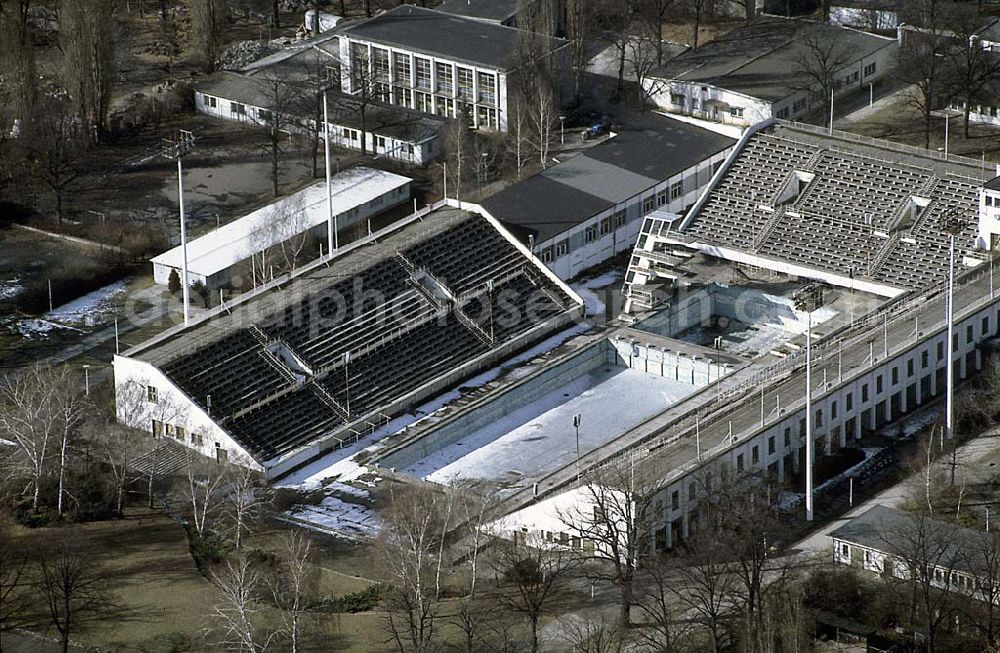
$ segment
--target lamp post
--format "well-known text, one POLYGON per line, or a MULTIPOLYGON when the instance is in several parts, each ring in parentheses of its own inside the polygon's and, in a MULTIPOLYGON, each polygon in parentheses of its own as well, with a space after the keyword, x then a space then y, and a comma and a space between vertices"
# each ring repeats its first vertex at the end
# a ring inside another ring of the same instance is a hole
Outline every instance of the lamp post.
POLYGON ((184 325, 188 327, 190 320, 189 298, 188 261, 186 230, 184 208, 183 173, 182 158, 194 147, 194 137, 192 132, 187 130, 180 130, 177 142, 165 140, 162 153, 169 158, 175 158, 177 162, 178 180, 178 199, 180 223, 180 229, 182 256, 182 289, 183 317, 184 325))
POLYGON ((85 376, 85 395, 89 397, 89 370, 90 364, 85 364, 83 365, 85 376))
POLYGON ((565 143, 564 134, 564 123, 566 116, 564 115, 559 115, 560 127, 560 143, 562 147, 565 143))
POLYGON ((800 291, 794 299, 796 309, 807 311, 806 352, 806 367, 805 418, 806 437, 805 450, 805 486, 806 522, 812 522, 814 517, 813 494, 813 468, 812 406, 811 395, 812 391, 811 378, 812 374, 811 351, 811 312, 822 306, 823 298, 823 286, 818 283, 813 283, 800 291))
POLYGON ((577 480, 579 484, 581 476, 580 463, 580 443, 579 432, 581 421, 581 414, 578 413, 573 415, 573 424, 575 429, 576 439, 576 464, 577 480))
POLYGON ((332 257, 334 252, 339 248, 337 222, 334 212, 332 202, 332 187, 330 157, 330 139, 328 115, 327 93, 323 92, 323 105, 325 168, 327 203, 328 236, 327 241, 327 245, 328 255, 332 257))
POLYGON ((953 366, 954 316, 953 310, 954 292, 954 251, 955 237, 961 230, 961 222, 957 210, 952 210, 943 216, 942 223, 942 229, 947 233, 949 241, 948 266, 948 283, 946 301, 946 416, 945 424, 946 436, 950 440, 953 436, 953 412, 954 378, 953 366))

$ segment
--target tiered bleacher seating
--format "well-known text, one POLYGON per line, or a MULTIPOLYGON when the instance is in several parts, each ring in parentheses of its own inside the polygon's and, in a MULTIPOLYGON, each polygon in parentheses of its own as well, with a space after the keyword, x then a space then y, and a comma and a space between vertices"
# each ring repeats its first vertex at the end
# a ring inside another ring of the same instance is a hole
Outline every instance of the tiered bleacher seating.
POLYGON ((182 388, 194 401, 214 415, 225 415, 242 406, 249 405, 289 385, 293 381, 289 375, 283 374, 268 361, 262 346, 246 329, 241 329, 164 366, 163 371, 182 388))
MULTIPOLYGON (((752 136, 685 230, 687 234, 704 241, 806 266, 819 267, 847 276, 852 269, 860 279, 871 273, 871 280, 901 287, 919 287, 940 279, 947 264, 947 237, 941 230, 942 215, 957 208, 965 215, 975 215, 978 189, 975 180, 950 175, 946 178, 928 168, 878 158, 840 146, 825 148, 811 136, 797 143, 791 130, 782 131, 787 137, 760 132, 752 136), (814 176, 800 195, 777 208, 773 204, 794 170, 810 171, 814 176), (917 209, 912 197, 921 197, 932 201, 926 208, 917 209), (760 208, 760 204, 782 211, 781 215, 760 208)), ((975 224, 966 224, 959 239, 968 244, 974 236, 975 224)))
POLYGON ((472 216, 386 256, 384 251, 350 277, 334 282, 219 340, 166 364, 163 369, 196 401, 204 405, 210 393, 213 417, 261 460, 269 459, 344 427, 357 418, 379 411, 425 384, 573 306, 571 300, 547 277, 534 269, 530 261, 483 218, 472 216), (492 332, 485 332, 477 311, 489 292, 496 311, 492 332), (283 360, 267 351, 272 343, 298 359, 296 370, 283 368, 283 360))

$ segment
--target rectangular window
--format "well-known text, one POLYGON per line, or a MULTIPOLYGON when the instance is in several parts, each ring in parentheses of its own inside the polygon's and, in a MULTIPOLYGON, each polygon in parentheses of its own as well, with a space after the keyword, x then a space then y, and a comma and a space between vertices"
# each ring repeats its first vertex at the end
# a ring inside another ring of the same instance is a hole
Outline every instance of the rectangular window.
MULTIPOLYGON (((385 137, 379 136, 375 136, 375 142, 376 148, 384 150, 386 146, 386 142, 385 137)), ((382 198, 378 198, 380 202, 382 198)))
POLYGON ((694 482, 690 482, 688 488, 688 502, 694 502, 696 495, 696 486, 694 482))
POLYGON ((655 206, 655 196, 649 196, 643 200, 642 209, 644 214, 648 213, 654 210, 655 206))
POLYGON ((848 392, 846 396, 845 401, 845 410, 850 411, 853 407, 853 393, 848 392))
POLYGON ((271 111, 264 109, 258 109, 258 121, 264 123, 271 123, 272 115, 271 111))
POLYGON ((590 243, 596 240, 597 234, 597 228, 595 225, 591 225, 585 228, 585 242, 590 243))
POLYGON ((671 103, 676 106, 684 106, 686 102, 686 96, 682 94, 674 93, 670 94, 671 103))
POLYGON ((678 491, 673 491, 671 495, 671 502, 672 510, 678 510, 680 506, 679 493, 678 491))
POLYGON ((551 263, 553 260, 553 251, 551 247, 549 247, 542 250, 540 254, 541 261, 544 263, 551 263))
POLYGON ((863 384, 861 394, 861 401, 864 403, 869 401, 869 388, 868 384, 863 384))
POLYGON ((147 401, 151 403, 158 403, 158 391, 156 387, 149 385, 151 386, 147 386, 147 401))
POLYGON ((944 356, 944 343, 938 341, 937 346, 937 360, 939 361, 943 360, 944 356))
POLYGON ((907 362, 907 376, 911 378, 914 374, 914 363, 913 359, 909 359, 907 362))
POLYGON ((807 101, 805 98, 800 98, 794 102, 792 108, 793 112, 797 113, 801 111, 806 107, 807 101))
POLYGON ((191 443, 196 446, 201 447, 203 444, 203 438, 201 434, 196 432, 191 432, 190 437, 191 443))
POLYGON ((555 245, 555 256, 558 258, 567 255, 569 250, 569 245, 568 240, 564 240, 559 242, 555 245))
POLYGON ((983 337, 984 336, 988 335, 990 331, 989 326, 989 315, 982 318, 981 328, 983 337))
POLYGON ((752 457, 752 463, 755 465, 759 463, 759 449, 757 445, 753 446, 751 451, 752 457))
POLYGON ((435 92, 453 96, 454 94, 454 88, 453 69, 451 64, 439 62, 435 64, 436 81, 435 92))
POLYGON ((601 235, 609 234, 612 230, 612 224, 610 216, 609 218, 603 218, 600 222, 600 231, 601 235))
POLYGON ((356 90, 361 88, 368 82, 369 60, 368 48, 365 44, 353 42, 350 44, 351 86, 356 90))
POLYGON ((478 102, 482 104, 496 105, 496 76, 491 73, 478 72, 477 74, 478 88, 478 102))
POLYGON ((742 472, 744 469, 744 456, 742 453, 737 455, 737 472, 742 472))
POLYGON ((781 119, 787 119, 790 114, 790 107, 784 107, 776 113, 776 118, 781 119))
POLYGON ((664 206, 668 201, 668 191, 665 189, 658 192, 656 202, 657 207, 664 206))
POLYGON ((974 338, 974 328, 971 324, 966 327, 966 338, 967 344, 973 342, 974 338))
POLYGON ((205 95, 204 97, 207 104, 210 108, 217 108, 217 98, 212 96, 205 95))
POLYGON ((412 86, 412 78, 410 61, 408 55, 399 53, 393 53, 395 84, 403 86, 412 86))
POLYGON ((743 118, 745 109, 742 107, 731 107, 729 111, 732 118, 743 118))
POLYGON ((775 440, 774 436, 770 436, 768 439, 768 454, 774 454, 775 452, 775 440))
POLYGON ((791 444, 791 428, 787 426, 784 430, 784 445, 787 449, 791 444))
POLYGON ((626 213, 624 209, 615 213, 614 217, 615 227, 618 228, 624 226, 626 222, 626 213))
POLYGON ((415 57, 414 60, 416 88, 427 91, 431 91, 431 62, 427 59, 415 57))
POLYGON ((182 441, 186 439, 186 431, 184 427, 178 426, 175 429, 176 438, 182 441))
POLYGON ((926 368, 929 364, 929 352, 923 351, 921 354, 921 364, 922 368, 926 368))
POLYGON ((473 102, 474 95, 473 90, 473 70, 462 67, 456 67, 457 77, 457 86, 458 98, 469 103, 473 102))
POLYGON ((837 418, 838 414, 838 401, 831 401, 831 411, 830 415, 832 420, 837 418))
POLYGON ((874 74, 876 70, 876 63, 874 62, 869 64, 864 67, 864 77, 868 77, 874 74))
POLYGON ((373 47, 371 54, 374 75, 374 79, 380 82, 387 83, 390 81, 390 64, 389 51, 383 48, 373 47))
POLYGON ((671 184, 669 190, 670 195, 670 199, 673 200, 680 198, 683 193, 683 181, 678 181, 671 184))
POLYGON ((432 113, 433 105, 431 100, 432 96, 426 93, 417 92, 415 95, 415 106, 416 110, 427 113, 432 113))
POLYGON ((154 437, 161 437, 164 435, 165 427, 164 423, 161 421, 153 419, 152 422, 152 431, 154 437))
POLYGON ((246 114, 246 110, 245 105, 241 104, 242 103, 231 102, 231 113, 239 116, 243 116, 246 114))

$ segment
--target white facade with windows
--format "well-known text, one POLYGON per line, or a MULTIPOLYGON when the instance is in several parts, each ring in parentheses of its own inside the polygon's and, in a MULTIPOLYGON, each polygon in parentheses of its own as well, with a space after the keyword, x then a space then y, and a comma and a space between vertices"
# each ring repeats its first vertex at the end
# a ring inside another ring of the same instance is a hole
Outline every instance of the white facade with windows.
POLYGON ((980 193, 979 230, 979 241, 977 245, 982 248, 990 249, 996 251, 1000 250, 1000 176, 985 185, 980 193))
POLYGON ((479 66, 365 41, 345 36, 340 42, 342 89, 349 94, 368 93, 381 102, 447 118, 455 118, 466 112, 473 127, 496 131, 507 131, 507 74, 504 70, 479 66))
POLYGON ((693 203, 708 184, 714 172, 731 152, 729 148, 621 203, 597 214, 553 238, 534 243, 534 253, 562 279, 570 279, 610 258, 632 249, 645 216, 655 211, 681 214, 693 203))

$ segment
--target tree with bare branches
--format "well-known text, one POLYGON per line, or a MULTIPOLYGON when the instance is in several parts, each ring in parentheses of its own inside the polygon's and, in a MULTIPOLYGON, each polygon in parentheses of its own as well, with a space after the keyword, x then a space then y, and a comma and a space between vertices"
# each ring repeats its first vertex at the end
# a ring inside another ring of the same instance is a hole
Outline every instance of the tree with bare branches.
POLYGON ((32 498, 32 507, 36 512, 40 507, 42 481, 52 465, 58 466, 59 488, 58 506, 61 515, 64 487, 65 471, 70 453, 70 442, 84 413, 77 380, 67 367, 48 368, 39 365, 29 368, 18 376, 8 376, 0 389, 0 430, 16 444, 15 463, 27 478, 32 498))
POLYGON ((191 4, 190 40, 201 63, 204 72, 214 72, 218 57, 221 36, 228 10, 228 0, 200 0, 191 4))
POLYGON ((578 506, 559 516, 574 535, 593 545, 592 555, 602 559, 602 564, 596 565, 591 572, 597 579, 610 581, 620 593, 619 622, 624 628, 630 624, 630 617, 641 554, 649 537, 653 513, 652 500, 656 489, 636 478, 631 459, 622 459, 608 464, 588 475, 580 491, 578 506))
POLYGON ((562 546, 552 546, 537 535, 515 531, 512 539, 499 542, 494 546, 496 550, 492 562, 498 589, 498 602, 514 611, 523 614, 529 623, 531 634, 531 652, 539 652, 539 627, 542 616, 550 609, 564 588, 570 571, 578 566, 579 558, 575 553, 562 546))
POLYGON ((266 487, 260 473, 250 467, 248 461, 234 460, 228 467, 228 481, 224 489, 221 512, 236 550, 240 552, 244 536, 253 533, 253 528, 261 517, 266 503, 266 487))
POLYGON ((57 91, 40 96, 35 106, 35 112, 24 122, 24 149, 30 174, 45 186, 54 195, 57 220, 61 225, 65 214, 65 198, 72 190, 83 173, 82 159, 88 147, 88 138, 81 122, 75 113, 68 95, 57 91))
POLYGON ((1000 643, 1000 534, 993 532, 980 532, 974 540, 961 549, 962 564, 975 575, 977 580, 971 593, 972 600, 966 604, 964 610, 970 621, 980 632, 988 645, 995 647, 1000 643))
POLYGON ((275 605, 282 610, 282 616, 285 623, 284 633, 288 640, 288 650, 292 653, 298 653, 301 649, 302 620, 309 602, 317 590, 318 578, 315 567, 312 562, 312 547, 310 538, 299 531, 290 531, 282 537, 283 548, 280 553, 279 568, 269 581, 270 589, 275 605))
POLYGON ((825 115, 829 114, 832 95, 842 86, 845 67, 854 62, 855 55, 844 41, 829 35, 825 32, 815 31, 806 36, 802 41, 803 55, 795 62, 794 73, 797 81, 791 86, 796 90, 808 93, 812 104, 825 106, 825 115))
POLYGON ((933 111, 940 106, 947 87, 947 80, 953 75, 952 62, 947 56, 951 47, 951 42, 938 18, 929 18, 937 27, 924 30, 909 30, 905 35, 898 51, 897 60, 897 75, 899 79, 911 86, 906 95, 907 102, 922 115, 924 127, 924 147, 929 148, 933 111))
POLYGON ((436 648, 440 617, 436 590, 439 567, 440 546, 445 498, 439 493, 427 487, 415 486, 398 491, 390 489, 389 509, 384 516, 385 524, 378 543, 379 556, 391 578, 392 586, 387 601, 386 627, 394 649, 400 652, 426 653, 436 648))
POLYGON ((67 0, 60 3, 60 46, 64 54, 66 85, 78 108, 78 116, 88 132, 99 138, 107 132, 111 101, 118 74, 120 51, 126 36, 118 24, 117 3, 111 0, 104 2, 93 2, 89 0, 67 0))
POLYGON ((278 631, 263 626, 261 616, 264 609, 259 597, 263 584, 261 576, 245 555, 239 555, 236 560, 229 560, 214 577, 217 588, 218 598, 211 615, 213 622, 207 635, 214 645, 225 650, 235 650, 250 653, 263 653, 271 649, 279 635, 278 631))
POLYGON ((53 550, 43 552, 38 561, 39 574, 38 591, 51 624, 59 634, 63 652, 68 653, 70 638, 82 625, 105 618, 115 607, 109 591, 106 575, 102 573, 93 557, 73 550, 64 545, 53 550))

